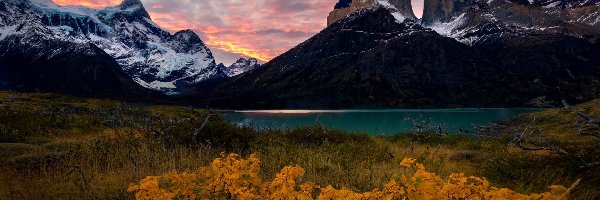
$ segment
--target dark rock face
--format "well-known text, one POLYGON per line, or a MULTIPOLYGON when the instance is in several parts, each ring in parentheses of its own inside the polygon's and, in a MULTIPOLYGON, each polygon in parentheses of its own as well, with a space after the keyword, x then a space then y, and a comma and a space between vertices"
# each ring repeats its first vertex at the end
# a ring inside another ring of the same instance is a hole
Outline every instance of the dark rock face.
POLYGON ((154 96, 160 96, 159 94, 143 88, 129 78, 112 58, 102 50, 92 44, 78 44, 47 40, 38 43, 34 46, 27 45, 28 39, 12 36, 0 42, 0 50, 3 54, 0 58, 0 89, 33 92, 51 92, 90 97, 114 97, 126 99, 144 98, 154 96))
POLYGON ((228 108, 323 108, 394 107, 529 107, 532 100, 542 98, 558 103, 561 99, 578 102, 599 97, 600 85, 600 50, 598 44, 593 44, 583 39, 558 34, 526 35, 500 27, 491 26, 481 30, 494 39, 484 40, 471 47, 414 23, 397 23, 392 15, 385 9, 361 11, 333 24, 312 38, 266 64, 261 68, 236 77, 215 89, 206 99, 212 105, 228 108))
POLYGON ((331 107, 378 106, 445 106, 468 103, 469 96, 479 99, 484 96, 481 92, 489 85, 479 84, 479 88, 470 88, 477 76, 486 77, 500 72, 486 70, 478 70, 477 67, 492 64, 476 56, 466 57, 460 55, 478 55, 476 51, 452 39, 443 37, 432 31, 415 24, 398 24, 386 9, 368 11, 362 11, 334 24, 312 38, 266 64, 260 69, 249 72, 216 89, 217 93, 213 102, 226 107, 236 106, 233 101, 254 102, 254 105, 243 105, 250 107, 331 107))
POLYGON ((446 22, 450 21, 454 17, 459 15, 472 6, 476 0, 424 0, 424 8, 422 20, 422 24, 427 25, 431 24, 435 22, 446 22))
POLYGON ((506 78, 508 82, 507 87, 522 99, 533 99, 537 97, 546 97, 557 104, 563 99, 573 102, 581 102, 600 97, 600 50, 598 44, 593 44, 583 39, 557 34, 549 34, 545 35, 529 35, 518 37, 504 37, 488 42, 477 43, 474 47, 487 57, 494 60, 499 68, 509 73, 506 78))
POLYGON ((373 9, 381 7, 389 10, 396 17, 398 21, 403 21, 407 20, 416 21, 417 19, 412 9, 411 0, 354 0, 350 1, 340 0, 333 11, 330 12, 327 18, 327 22, 328 26, 341 19, 345 18, 351 14, 357 11, 365 9, 373 9))
POLYGON ((352 2, 352 0, 340 0, 334 7, 334 9, 340 9, 350 7, 350 6, 352 2))
POLYGON ((533 0, 535 1, 531 2, 528 0, 509 0, 512 2, 524 5, 532 5, 538 7, 551 7, 570 8, 583 7, 587 6, 598 5, 600 4, 600 0, 533 0))
POLYGON ((397 10, 408 18, 411 19, 416 20, 417 18, 413 11, 412 6, 411 0, 388 0, 390 4, 394 6, 397 10))

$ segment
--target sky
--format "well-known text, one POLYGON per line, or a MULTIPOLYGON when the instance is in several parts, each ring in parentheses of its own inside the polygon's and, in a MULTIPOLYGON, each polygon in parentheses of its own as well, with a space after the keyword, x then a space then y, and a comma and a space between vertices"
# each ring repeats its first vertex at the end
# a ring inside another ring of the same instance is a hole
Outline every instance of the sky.
MULTIPOLYGON (((241 57, 253 57, 265 62, 281 54, 311 37, 326 27, 326 19, 328 14, 333 8, 337 0, 141 0, 151 16, 152 20, 162 27, 173 33, 180 30, 190 29, 196 32, 212 51, 218 63, 229 65, 241 57)), ((53 0, 56 4, 67 5, 81 5, 96 8, 118 5, 122 0, 53 0)), ((422 12, 423 0, 412 0, 415 13, 419 18, 422 12)))

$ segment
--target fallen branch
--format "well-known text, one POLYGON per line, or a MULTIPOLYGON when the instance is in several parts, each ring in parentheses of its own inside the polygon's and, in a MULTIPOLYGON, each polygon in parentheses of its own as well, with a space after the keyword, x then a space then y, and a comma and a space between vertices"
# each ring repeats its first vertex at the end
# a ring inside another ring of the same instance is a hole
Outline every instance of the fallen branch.
POLYGON ((594 137, 598 139, 600 139, 600 134, 588 132, 586 132, 580 122, 576 119, 575 122, 575 126, 577 126, 578 132, 581 135, 585 135, 594 137))
POLYGON ((579 120, 579 118, 584 120, 584 123, 588 125, 596 126, 596 127, 600 128, 600 121, 595 119, 590 115, 584 113, 580 111, 574 107, 570 105, 564 100, 562 102, 564 106, 564 110, 565 109, 572 112, 576 114, 578 118, 575 119, 575 126, 577 126, 578 132, 581 135, 585 135, 594 137, 598 139, 600 139, 600 134, 588 132, 585 131, 584 128, 579 120))
POLYGON ((564 106, 564 109, 568 110, 574 113, 579 117, 585 120, 587 124, 591 124, 593 125, 600 126, 600 121, 595 119, 591 116, 580 111, 574 107, 573 107, 566 102, 566 100, 563 100, 562 102, 564 106))
POLYGON ((559 147, 552 146, 540 147, 528 147, 524 145, 526 135, 532 134, 536 131, 535 130, 532 125, 536 122, 537 118, 535 116, 534 118, 528 125, 521 133, 517 134, 519 137, 517 138, 516 145, 523 150, 530 151, 541 151, 545 150, 552 151, 556 153, 567 155, 569 155, 569 153, 565 150, 559 147))

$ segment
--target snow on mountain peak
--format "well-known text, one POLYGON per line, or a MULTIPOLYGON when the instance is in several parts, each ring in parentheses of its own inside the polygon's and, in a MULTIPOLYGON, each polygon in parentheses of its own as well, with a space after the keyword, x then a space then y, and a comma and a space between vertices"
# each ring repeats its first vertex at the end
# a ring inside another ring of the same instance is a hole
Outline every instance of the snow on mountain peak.
POLYGON ((223 78, 227 76, 217 69, 214 58, 210 50, 192 30, 185 30, 172 35, 154 23, 139 0, 125 0, 119 6, 96 9, 80 6, 61 6, 49 0, 25 0, 26 6, 16 6, 24 1, 11 1, 8 6, 13 6, 4 11, 0 10, 0 41, 12 34, 22 37, 39 36, 34 38, 55 39, 78 43, 90 43, 96 45, 116 60, 133 80, 148 88, 162 91, 168 94, 177 94, 186 88, 207 80, 223 78), (21 25, 19 33, 14 30, 17 25, 21 25))
POLYGON ((425 27, 430 28, 442 35, 453 38, 468 45, 474 45, 481 41, 492 40, 497 37, 515 34, 564 34, 594 41, 600 31, 600 0, 575 0, 571 1, 563 0, 472 0, 468 1, 456 0, 427 0, 424 14, 421 23, 425 27), (436 12, 447 8, 450 12, 436 12), (527 12, 522 11, 526 6, 527 12))
POLYGON ((396 21, 400 23, 404 22, 407 18, 404 14, 403 14, 393 5, 387 0, 376 0, 376 2, 378 5, 383 7, 389 10, 396 20, 396 21))
POLYGON ((246 59, 244 58, 240 58, 234 63, 230 66, 226 68, 223 64, 219 64, 220 66, 220 70, 224 72, 228 77, 231 77, 239 75, 247 72, 253 70, 260 68, 263 65, 255 58, 250 58, 246 59))

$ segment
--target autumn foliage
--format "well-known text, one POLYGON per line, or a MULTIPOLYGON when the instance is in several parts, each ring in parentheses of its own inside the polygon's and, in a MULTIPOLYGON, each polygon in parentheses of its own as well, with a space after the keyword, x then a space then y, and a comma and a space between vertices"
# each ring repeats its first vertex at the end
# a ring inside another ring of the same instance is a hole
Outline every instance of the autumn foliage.
POLYGON ((330 185, 325 187, 312 183, 303 181, 304 168, 297 166, 286 166, 270 181, 263 181, 259 175, 260 169, 260 161, 257 156, 252 155, 245 159, 236 154, 223 155, 219 158, 215 159, 209 167, 203 167, 193 173, 169 174, 162 176, 149 176, 142 180, 136 185, 131 185, 128 190, 134 193, 136 198, 141 200, 152 199, 567 199, 567 194, 570 190, 563 186, 548 186, 549 192, 527 195, 518 193, 506 188, 495 188, 484 178, 469 176, 462 174, 453 174, 445 179, 433 173, 427 172, 425 166, 410 158, 406 158, 399 164, 405 169, 405 173, 397 176, 391 180, 382 188, 376 188, 368 192, 362 193, 343 188, 339 189, 335 188, 330 185))

